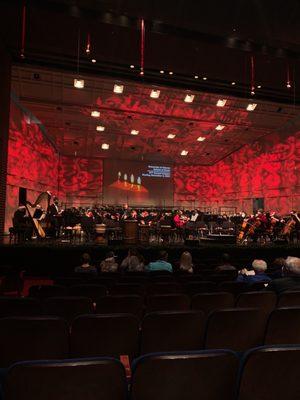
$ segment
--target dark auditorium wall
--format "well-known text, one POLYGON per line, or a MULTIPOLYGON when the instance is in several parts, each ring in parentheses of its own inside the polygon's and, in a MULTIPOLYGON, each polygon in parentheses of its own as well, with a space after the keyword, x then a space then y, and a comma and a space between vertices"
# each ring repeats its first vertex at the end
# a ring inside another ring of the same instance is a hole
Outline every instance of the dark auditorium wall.
POLYGON ((277 210, 283 213, 289 212, 293 208, 300 209, 300 132, 292 135, 276 133, 269 135, 262 139, 244 147, 235 153, 211 167, 189 166, 177 166, 174 170, 174 203, 187 206, 196 205, 217 207, 226 205, 235 206, 240 210, 251 212, 253 198, 263 197, 265 201, 265 209, 277 210))

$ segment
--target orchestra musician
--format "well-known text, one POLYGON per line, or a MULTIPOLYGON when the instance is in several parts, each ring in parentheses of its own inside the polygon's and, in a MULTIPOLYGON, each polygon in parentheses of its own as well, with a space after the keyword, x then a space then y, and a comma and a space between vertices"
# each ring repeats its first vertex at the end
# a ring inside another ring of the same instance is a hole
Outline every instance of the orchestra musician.
POLYGON ((60 233, 60 229, 62 225, 62 210, 60 210, 58 198, 54 196, 53 201, 53 203, 49 206, 48 213, 48 219, 50 223, 50 228, 52 235, 54 238, 58 238, 60 233))

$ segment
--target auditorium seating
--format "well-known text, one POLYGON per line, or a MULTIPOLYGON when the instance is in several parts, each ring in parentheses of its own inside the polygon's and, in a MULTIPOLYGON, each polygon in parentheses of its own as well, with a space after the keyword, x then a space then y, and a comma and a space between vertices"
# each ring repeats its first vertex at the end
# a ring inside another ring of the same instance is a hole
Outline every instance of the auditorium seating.
POLYGON ((37 299, 31 298, 6 297, 5 297, 0 297, 0 318, 4 317, 17 316, 35 316, 41 314, 41 308, 40 303, 37 299))
POLYGON ((186 294, 192 296, 199 293, 205 293, 210 292, 217 291, 217 287, 215 283, 210 281, 194 281, 192 282, 186 283, 184 286, 184 290, 186 294))
POLYGON ((42 310, 44 315, 50 315, 59 316, 65 319, 70 322, 78 315, 92 313, 93 311, 93 307, 92 300, 88 298, 84 297, 74 297, 68 296, 70 297, 54 297, 46 299, 42 304, 42 310))
POLYGON ((191 354, 160 354, 146 355, 136 360, 133 365, 132 370, 131 400, 151 400, 155 399, 164 400, 194 400, 203 398, 213 400, 232 400, 234 395, 236 378, 239 364, 238 358, 233 352, 226 350, 218 350, 220 351, 199 352, 195 352, 191 354))
POLYGON ((273 311, 270 315, 268 321, 265 337, 265 345, 282 344, 300 344, 300 307, 291 307, 289 308, 279 308, 273 311))
POLYGON ((101 300, 97 302, 96 307, 96 313, 99 314, 126 313, 132 314, 141 319, 144 311, 144 301, 141 296, 133 295, 126 296, 108 296, 101 298, 101 300))
POLYGON ((231 293, 221 292, 216 293, 206 293, 198 294, 192 297, 191 309, 195 310, 199 310, 203 311, 206 316, 211 312, 218 309, 230 308, 234 307, 234 297, 231 293))
POLYGON ((182 292, 182 287, 178 283, 170 282, 156 282, 158 283, 154 283, 147 286, 147 294, 150 295, 173 294, 180 293, 182 292))
POLYGON ((300 307, 300 291, 288 291, 281 293, 278 300, 277 307, 291 307, 296 306, 300 307))
POLYGON ((127 400, 127 384, 123 365, 119 361, 109 358, 92 358, 92 359, 59 361, 51 362, 47 361, 25 362, 16 364, 8 371, 3 390, 5 400, 47 400, 62 399, 83 400, 81 399, 96 400, 102 398, 106 400, 127 400))
POLYGON ((190 300, 187 295, 179 294, 166 294, 164 295, 158 295, 148 296, 146 300, 146 313, 157 311, 184 311, 190 309, 190 300))
POLYGON ((219 284, 219 289, 224 292, 229 292, 233 294, 234 296, 238 296, 241 293, 247 291, 248 287, 248 284, 244 282, 228 281, 227 281, 219 284))
POLYGON ((45 299, 49 297, 59 297, 66 296, 67 294, 67 289, 65 286, 57 285, 34 285, 29 288, 29 297, 37 298, 41 299, 45 299))
POLYGON ((109 291, 110 295, 144 295, 145 291, 145 290, 144 286, 140 284, 124 283, 120 283, 111 287, 109 291))
POLYGON ((236 307, 242 308, 245 307, 245 308, 249 307, 258 308, 267 312, 269 312, 273 310, 276 306, 277 298, 275 293, 270 291, 271 292, 247 292, 241 293, 238 297, 236 301, 236 307))
POLYGON ((81 285, 71 286, 69 289, 68 293, 72 296, 88 297, 89 298, 93 300, 93 302, 97 302, 100 299, 107 294, 107 289, 104 285, 90 284, 83 284, 81 285))
POLYGON ((203 346, 203 340, 205 324, 204 316, 203 312, 189 311, 180 312, 154 312, 146 315, 143 320, 141 326, 141 354, 145 354, 155 352, 200 350, 203 346))

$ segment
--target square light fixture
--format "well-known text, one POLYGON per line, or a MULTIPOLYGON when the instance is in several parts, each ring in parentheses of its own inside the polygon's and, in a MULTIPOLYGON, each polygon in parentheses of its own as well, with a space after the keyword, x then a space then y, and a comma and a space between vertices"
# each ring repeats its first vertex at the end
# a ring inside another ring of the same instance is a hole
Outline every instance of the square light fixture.
POLYGON ((188 155, 188 151, 186 150, 182 150, 181 153, 182 156, 187 156, 188 155))
POLYGON ((80 79, 76 78, 74 80, 74 87, 78 89, 83 89, 85 84, 85 83, 84 79, 80 79))
POLYGON ((219 124, 214 128, 219 131, 220 131, 224 129, 226 127, 223 125, 219 124))
POLYGON ((227 99, 219 99, 216 104, 217 107, 224 107, 227 101, 227 99))
POLYGON ((255 103, 250 103, 248 104, 246 109, 248 110, 246 111, 254 111, 257 106, 257 104, 255 103))
POLYGON ((91 111, 91 116, 95 118, 99 118, 100 116, 100 111, 94 110, 91 111))
POLYGON ((159 98, 160 94, 160 90, 153 89, 152 91, 151 89, 150 97, 153 98, 159 98))
POLYGON ((206 140, 206 137, 200 136, 197 138, 197 141, 202 142, 206 140))
POLYGON ((96 125, 96 129, 98 132, 102 132, 106 129, 105 128, 104 126, 98 125, 97 127, 96 125))
POLYGON ((102 149, 104 150, 108 150, 109 148, 109 144, 105 143, 104 142, 101 146, 102 149))
POLYGON ((132 129, 131 131, 131 135, 138 135, 139 133, 139 131, 137 130, 132 129))
POLYGON ((189 94, 187 94, 184 99, 185 102, 188 103, 192 103, 195 97, 195 95, 189 94))
POLYGON ((114 87, 113 91, 115 92, 113 93, 122 94, 124 90, 124 85, 116 84, 115 83, 114 87))
POLYGON ((171 133, 169 134, 168 134, 167 138, 169 139, 173 139, 177 136, 176 135, 171 133))

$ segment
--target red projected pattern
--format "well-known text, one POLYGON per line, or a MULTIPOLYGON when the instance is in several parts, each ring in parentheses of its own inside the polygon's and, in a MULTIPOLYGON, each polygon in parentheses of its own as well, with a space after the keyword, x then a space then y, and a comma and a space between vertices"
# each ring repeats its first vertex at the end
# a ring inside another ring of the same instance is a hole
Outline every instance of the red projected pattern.
POLYGON ((223 205, 234 206, 251 212, 253 198, 260 197, 265 197, 265 208, 277 210, 283 213, 288 212, 293 208, 300 209, 300 179, 299 175, 300 157, 300 133, 285 138, 277 134, 268 136, 264 139, 244 147, 239 151, 213 166, 208 167, 186 166, 178 166, 174 168, 174 185, 175 189, 174 198, 175 204, 219 207, 223 205))

